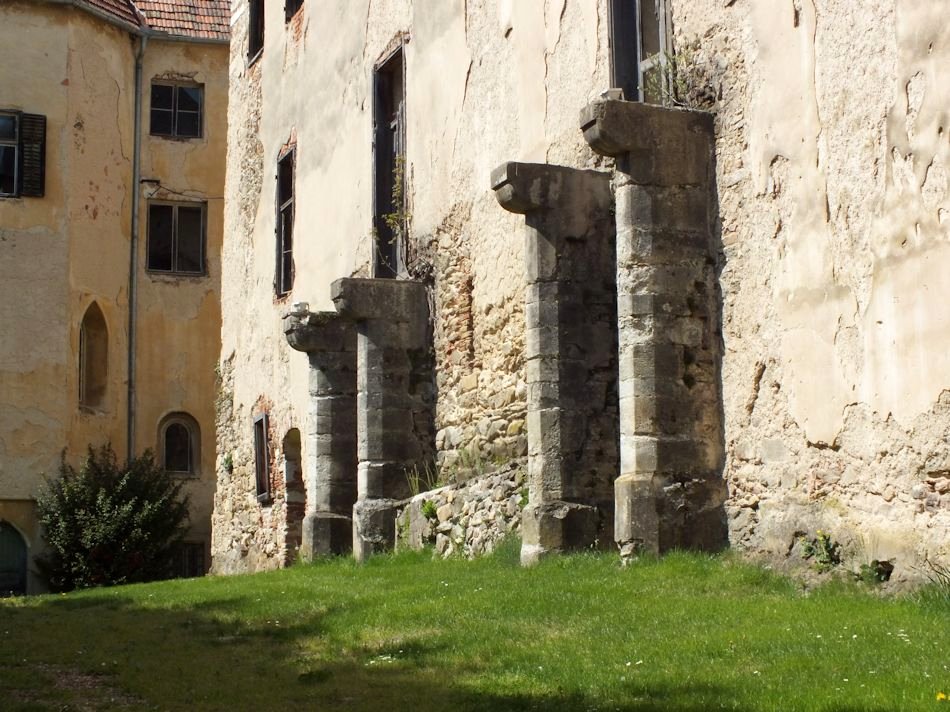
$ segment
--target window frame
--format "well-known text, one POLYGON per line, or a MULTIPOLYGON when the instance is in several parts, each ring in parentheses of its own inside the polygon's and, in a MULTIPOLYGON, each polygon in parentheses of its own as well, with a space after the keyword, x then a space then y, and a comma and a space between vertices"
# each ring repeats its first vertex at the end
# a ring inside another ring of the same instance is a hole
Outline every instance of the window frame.
POLYGON ((156 275, 167 275, 200 277, 207 276, 207 254, 206 250, 207 234, 207 201, 184 201, 148 200, 146 215, 146 243, 145 266, 146 272, 156 275), (201 208, 201 223, 199 241, 200 263, 200 270, 194 271, 177 269, 180 238, 179 229, 179 211, 181 207, 188 208, 201 208), (171 251, 171 269, 163 269, 151 266, 150 260, 153 236, 152 231, 152 208, 162 206, 173 207, 171 251))
POLYGON ((295 208, 296 147, 292 147, 280 155, 277 162, 276 187, 276 217, 275 228, 276 240, 275 291, 276 297, 284 297, 292 291, 295 280, 293 256, 295 208), (289 184, 289 196, 282 195, 282 171, 285 166, 289 166, 290 175, 289 184))
POLYGON ((195 418, 186 412, 175 412, 167 415, 160 421, 158 429, 158 451, 160 455, 160 466, 170 475, 182 478, 196 478, 200 476, 201 449, 200 428, 195 418), (167 434, 170 427, 175 425, 183 426, 188 435, 188 470, 172 470, 168 468, 167 457, 167 434))
POLYGON ((0 197, 19 197, 20 193, 20 176, 21 170, 20 165, 21 145, 20 147, 21 123, 21 112, 6 110, 0 110, 0 116, 8 116, 14 119, 15 124, 14 139, 6 139, 0 138, 0 146, 5 147, 12 147, 14 151, 14 163, 13 192, 9 193, 0 191, 0 197))
POLYGON ((270 469, 269 422, 268 413, 262 413, 253 418, 254 456, 256 491, 257 502, 264 504, 272 502, 272 495, 270 469))
POLYGON ((14 109, 0 109, 0 115, 14 118, 15 125, 15 138, 0 139, 0 146, 13 149, 13 192, 0 192, 0 199, 13 199, 25 197, 45 198, 46 158, 46 138, 47 120, 45 115, 33 114, 14 109))
POLYGON ((407 275, 405 245, 408 234, 408 183, 406 173, 407 139, 407 67, 404 41, 378 62, 373 72, 373 231, 374 235, 372 273, 373 278, 399 278, 407 275), (399 230, 394 229, 390 219, 394 215, 401 216, 399 230), (402 204, 396 205, 393 199, 398 192, 402 204), (397 190, 395 183, 397 178, 402 181, 397 190))
POLYGON ((204 90, 204 84, 198 83, 174 81, 159 79, 153 79, 150 85, 149 104, 149 135, 160 138, 186 141, 186 140, 204 139, 204 115, 205 111, 204 90), (198 110, 198 133, 194 135, 190 134, 180 134, 179 129, 179 113, 193 114, 197 112, 179 108, 179 89, 197 89, 199 93, 198 110), (161 108, 156 109, 153 103, 153 91, 156 86, 169 87, 173 89, 172 109, 161 108), (172 133, 164 133, 156 131, 154 124, 154 111, 172 112, 172 133))
MULTIPOLYGON (((670 40, 672 36, 670 12, 667 0, 651 0, 656 9, 657 19, 657 39, 660 51, 648 56, 644 56, 643 0, 635 0, 637 31, 636 35, 637 81, 638 101, 645 103, 652 103, 656 97, 646 97, 646 77, 649 72, 655 70, 659 70, 662 91, 668 91, 666 71, 667 58, 672 49, 670 40)), ((660 97, 660 103, 663 104, 663 97, 660 97)))
POLYGON ((247 55, 248 65, 255 63, 263 53, 265 41, 265 0, 249 0, 248 5, 248 34, 247 55))

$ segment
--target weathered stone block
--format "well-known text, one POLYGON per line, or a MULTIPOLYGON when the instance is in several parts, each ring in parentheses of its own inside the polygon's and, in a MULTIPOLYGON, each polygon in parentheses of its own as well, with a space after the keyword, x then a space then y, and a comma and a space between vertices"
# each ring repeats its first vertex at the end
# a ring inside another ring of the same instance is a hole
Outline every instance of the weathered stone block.
POLYGON ((351 517, 325 511, 310 513, 304 518, 302 528, 302 541, 299 555, 303 561, 312 561, 315 557, 348 554, 352 548, 352 535, 353 529, 351 517))

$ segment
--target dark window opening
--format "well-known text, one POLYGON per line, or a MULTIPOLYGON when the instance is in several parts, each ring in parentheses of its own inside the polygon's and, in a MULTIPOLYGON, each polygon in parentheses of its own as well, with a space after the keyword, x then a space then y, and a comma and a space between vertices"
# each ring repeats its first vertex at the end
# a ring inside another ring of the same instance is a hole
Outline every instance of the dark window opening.
POLYGON ((188 473, 192 472, 191 453, 191 437, 186 426, 181 423, 170 423, 165 430, 164 455, 165 470, 181 473, 188 473))
POLYGON ((153 83, 151 87, 151 112, 150 131, 152 135, 180 138, 200 138, 202 134, 203 86, 153 83))
POLYGON ((205 553, 206 547, 203 542, 184 542, 179 544, 176 551, 175 574, 178 578, 187 578, 202 577, 207 571, 207 567, 205 561, 205 553))
POLYGON ((406 145, 405 69, 402 47, 400 48, 374 72, 374 240, 375 244, 374 277, 393 278, 404 272, 404 240, 407 229, 407 213, 405 167, 406 145))
POLYGON ((626 101, 637 101, 639 96, 638 52, 637 41, 638 34, 635 2, 631 0, 612 0, 609 6, 610 20, 610 37, 612 66, 611 87, 622 88, 626 101))
POLYGON ((200 431, 197 423, 188 413, 175 413, 166 417, 159 426, 159 452, 161 456, 162 467, 168 472, 180 475, 197 475, 198 471, 200 446, 200 431))
POLYGON ((277 178, 277 228, 275 291, 278 296, 289 293, 293 287, 294 277, 293 251, 294 201, 294 161, 295 151, 291 150, 279 160, 277 178))
POLYGON ((268 436, 268 414, 261 414, 254 419, 254 444, 256 487, 256 494, 259 502, 265 503, 271 501, 269 453, 268 436))
POLYGON ((149 203, 148 226, 147 269, 151 271, 190 274, 204 274, 204 252, 206 203, 149 203))
POLYGON ((264 45, 264 0, 249 0, 249 7, 248 48, 248 57, 249 61, 253 61, 262 53, 264 45))
POLYGON ((17 530, 8 523, 0 521, 0 598, 25 594, 27 586, 27 564, 28 552, 26 542, 17 530))
POLYGON ((43 197, 45 190, 45 152, 46 120, 44 116, 11 111, 0 111, 0 197, 43 197))
POLYGON ((304 0, 285 0, 285 18, 289 21, 299 10, 304 5, 304 0))
POLYGON ((108 335, 106 323, 102 311, 94 301, 87 309, 80 326, 79 339, 79 404, 81 408, 100 409, 105 405, 108 371, 108 335))

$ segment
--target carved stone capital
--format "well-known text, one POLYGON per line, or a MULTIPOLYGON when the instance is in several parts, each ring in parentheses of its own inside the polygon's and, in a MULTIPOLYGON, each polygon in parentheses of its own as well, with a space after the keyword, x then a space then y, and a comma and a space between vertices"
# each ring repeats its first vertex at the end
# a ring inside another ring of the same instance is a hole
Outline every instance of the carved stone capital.
POLYGON ((297 310, 284 316, 283 325, 285 336, 290 346, 296 350, 306 352, 323 351, 327 352, 350 351, 355 349, 355 332, 352 324, 336 312, 313 312, 297 310))
POLYGON ((526 214, 536 210, 583 210, 586 206, 578 205, 578 199, 593 200, 608 207, 611 200, 608 175, 602 172, 549 164, 506 162, 492 171, 491 182, 497 200, 504 209, 512 213, 526 214))
POLYGON ((659 185, 701 184, 707 182, 714 138, 713 115, 698 111, 657 106, 642 103, 608 99, 595 101, 581 110, 579 122, 587 142, 595 152, 608 156, 629 157, 629 162, 620 168, 637 183, 659 185))

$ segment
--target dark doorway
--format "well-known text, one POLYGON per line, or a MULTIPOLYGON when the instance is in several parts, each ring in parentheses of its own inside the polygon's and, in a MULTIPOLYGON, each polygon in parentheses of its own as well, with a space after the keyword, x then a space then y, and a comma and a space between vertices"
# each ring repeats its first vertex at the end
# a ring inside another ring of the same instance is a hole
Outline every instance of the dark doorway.
POLYGON ((27 546, 19 532, 10 525, 4 522, 0 522, 0 597, 15 595, 22 595, 26 593, 27 559, 27 546))
POLYGON ((407 226, 405 159, 406 139, 405 78, 403 50, 401 46, 374 71, 374 240, 375 246, 374 277, 393 278, 404 272, 405 252, 405 241, 407 226))

